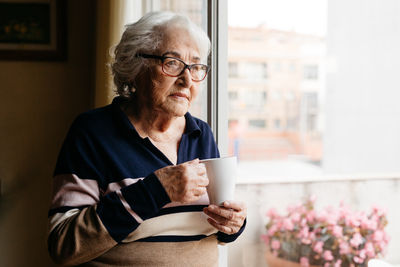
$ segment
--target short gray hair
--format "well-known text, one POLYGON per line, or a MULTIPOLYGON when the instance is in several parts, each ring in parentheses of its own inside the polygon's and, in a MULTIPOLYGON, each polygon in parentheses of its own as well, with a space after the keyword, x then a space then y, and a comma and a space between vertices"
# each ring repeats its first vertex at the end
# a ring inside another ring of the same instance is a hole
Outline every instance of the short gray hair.
POLYGON ((149 12, 136 22, 125 26, 125 30, 120 41, 115 48, 113 54, 113 60, 111 64, 111 68, 118 95, 128 98, 132 97, 132 88, 136 89, 133 82, 144 66, 144 59, 136 57, 136 53, 153 53, 159 48, 163 37, 163 30, 167 27, 176 27, 185 29, 196 43, 202 60, 206 60, 210 52, 211 45, 208 36, 200 27, 195 24, 186 16, 165 11, 163 12, 149 12))

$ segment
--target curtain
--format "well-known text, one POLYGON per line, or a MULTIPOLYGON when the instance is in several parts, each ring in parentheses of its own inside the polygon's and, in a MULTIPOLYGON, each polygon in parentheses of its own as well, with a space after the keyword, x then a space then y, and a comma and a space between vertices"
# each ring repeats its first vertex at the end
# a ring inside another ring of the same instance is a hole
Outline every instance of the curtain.
POLYGON ((96 8, 96 34, 95 77, 94 106, 97 107, 103 106, 109 104, 115 94, 114 92, 115 88, 112 80, 111 71, 108 65, 111 60, 111 48, 118 43, 122 33, 125 20, 125 9, 127 0, 98 0, 96 8))

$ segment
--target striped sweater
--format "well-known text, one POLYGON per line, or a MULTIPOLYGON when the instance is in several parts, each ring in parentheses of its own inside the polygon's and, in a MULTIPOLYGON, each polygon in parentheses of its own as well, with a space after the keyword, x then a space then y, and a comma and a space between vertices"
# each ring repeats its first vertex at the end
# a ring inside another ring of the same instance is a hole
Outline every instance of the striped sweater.
MULTIPOLYGON (((48 247, 51 257, 57 262, 64 265, 103 266, 214 266, 217 260, 216 247, 217 242, 227 243, 235 240, 243 230, 244 226, 238 234, 230 235, 219 232, 208 223, 202 209, 210 203, 206 194, 196 202, 189 205, 171 202, 167 194, 153 171, 172 164, 164 154, 154 146, 148 138, 141 138, 120 108, 121 98, 115 98, 112 104, 81 114, 73 123, 62 146, 57 162, 54 174, 52 199, 49 214, 49 224, 48 247)), ((186 113, 186 127, 179 144, 177 164, 197 158, 201 159, 219 157, 219 153, 209 126, 204 122, 186 113)))

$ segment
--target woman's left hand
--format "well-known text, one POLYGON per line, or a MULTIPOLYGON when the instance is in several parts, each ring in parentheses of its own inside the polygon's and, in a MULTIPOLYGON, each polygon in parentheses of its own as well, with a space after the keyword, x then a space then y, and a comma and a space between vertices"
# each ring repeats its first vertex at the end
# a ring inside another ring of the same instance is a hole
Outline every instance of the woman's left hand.
POLYGON ((234 234, 238 232, 242 226, 244 222, 247 215, 247 210, 246 206, 243 202, 231 201, 225 201, 222 206, 212 205, 214 204, 208 206, 203 209, 204 213, 210 217, 207 219, 210 224, 221 232, 228 234, 234 234))

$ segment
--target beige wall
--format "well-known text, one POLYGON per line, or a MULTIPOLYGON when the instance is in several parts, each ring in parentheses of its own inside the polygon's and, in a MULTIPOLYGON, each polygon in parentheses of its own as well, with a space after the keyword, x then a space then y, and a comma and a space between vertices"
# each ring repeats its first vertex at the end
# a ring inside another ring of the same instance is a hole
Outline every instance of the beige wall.
POLYGON ((81 1, 73 0, 68 2, 68 60, 61 62, 48 62, 0 61, 0 178, 2 182, 2 196, 0 204, 0 266, 53 266, 47 254, 46 241, 46 223, 52 173, 60 146, 68 128, 73 119, 77 114, 90 108, 93 102, 94 74, 94 59, 95 12, 94 1, 81 1))

